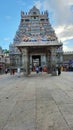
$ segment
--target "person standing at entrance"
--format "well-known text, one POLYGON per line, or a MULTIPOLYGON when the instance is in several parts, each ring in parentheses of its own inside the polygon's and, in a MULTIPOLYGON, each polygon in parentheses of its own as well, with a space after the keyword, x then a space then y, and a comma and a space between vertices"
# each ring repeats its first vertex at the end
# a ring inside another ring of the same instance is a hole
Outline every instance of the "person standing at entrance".
POLYGON ((61 73, 61 68, 62 67, 58 66, 58 77, 61 73))
POLYGON ((17 68, 17 74, 19 78, 20 76, 20 68, 17 68))
POLYGON ((39 66, 36 66, 36 73, 39 73, 39 66))

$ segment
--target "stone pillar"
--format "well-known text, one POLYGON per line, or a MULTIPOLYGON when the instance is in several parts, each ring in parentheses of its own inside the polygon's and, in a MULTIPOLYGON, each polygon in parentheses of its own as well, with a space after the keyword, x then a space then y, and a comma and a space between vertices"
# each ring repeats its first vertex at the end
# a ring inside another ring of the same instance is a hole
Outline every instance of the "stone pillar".
POLYGON ((56 66, 57 59, 56 56, 56 49, 57 48, 53 47, 51 49, 51 74, 55 76, 57 75, 56 66))
POLYGON ((29 52, 28 48, 23 48, 22 51, 22 63, 24 75, 27 76, 30 74, 30 66, 29 68, 30 65, 29 52))
POLYGON ((47 73, 51 73, 51 52, 52 51, 48 50, 46 55, 46 59, 47 69, 47 73))

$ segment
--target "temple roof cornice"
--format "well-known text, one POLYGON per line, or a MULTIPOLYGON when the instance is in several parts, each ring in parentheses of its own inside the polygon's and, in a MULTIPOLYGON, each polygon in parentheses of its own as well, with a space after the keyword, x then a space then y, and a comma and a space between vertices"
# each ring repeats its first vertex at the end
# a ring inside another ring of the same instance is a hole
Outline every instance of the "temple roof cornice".
POLYGON ((16 47, 26 47, 30 46, 28 47, 32 46, 30 47, 36 46, 37 47, 42 46, 40 47, 47 46, 62 46, 63 44, 62 43, 58 43, 58 41, 51 41, 47 42, 22 42, 19 44, 15 44, 16 47))

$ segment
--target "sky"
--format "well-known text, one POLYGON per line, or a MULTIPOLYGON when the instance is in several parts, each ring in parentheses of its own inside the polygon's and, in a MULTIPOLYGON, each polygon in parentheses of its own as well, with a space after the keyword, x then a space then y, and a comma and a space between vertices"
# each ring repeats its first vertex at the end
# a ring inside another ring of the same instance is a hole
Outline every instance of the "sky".
POLYGON ((21 12, 22 11, 27 12, 35 5, 40 11, 41 12, 47 10, 49 14, 50 23, 54 29, 59 41, 61 41, 63 44, 63 51, 73 51, 73 0, 10 0, 0 0, 0 45, 2 48, 3 49, 9 49, 9 44, 12 43, 19 25, 20 24, 21 12))

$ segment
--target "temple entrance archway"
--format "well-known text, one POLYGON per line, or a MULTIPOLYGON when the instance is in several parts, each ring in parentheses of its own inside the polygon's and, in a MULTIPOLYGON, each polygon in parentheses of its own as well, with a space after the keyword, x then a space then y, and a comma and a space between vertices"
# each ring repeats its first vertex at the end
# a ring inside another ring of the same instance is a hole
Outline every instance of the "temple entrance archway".
POLYGON ((35 65, 41 66, 41 56, 39 55, 33 55, 32 58, 32 66, 36 66, 35 65))
MULTIPOLYGON (((47 69, 47 73, 49 73, 53 74, 53 71, 56 70, 52 68, 56 68, 57 62, 57 58, 56 54, 58 53, 56 51, 59 45, 59 47, 62 45, 53 44, 53 46, 51 42, 50 44, 48 43, 47 42, 45 46, 43 43, 38 43, 36 44, 32 43, 30 47, 30 45, 28 42, 26 45, 26 43, 23 45, 24 44, 16 46, 18 47, 18 48, 22 53, 22 68, 23 66, 24 75, 28 75, 30 74, 32 69, 31 69, 33 66, 38 64, 39 68, 41 65, 43 69, 44 65, 47 69), (39 47, 38 45, 39 44, 39 47)), ((53 75, 56 75, 56 71, 54 72, 55 74, 53 75)))

